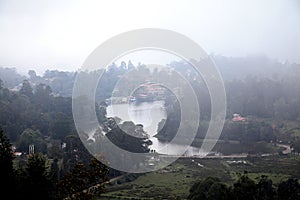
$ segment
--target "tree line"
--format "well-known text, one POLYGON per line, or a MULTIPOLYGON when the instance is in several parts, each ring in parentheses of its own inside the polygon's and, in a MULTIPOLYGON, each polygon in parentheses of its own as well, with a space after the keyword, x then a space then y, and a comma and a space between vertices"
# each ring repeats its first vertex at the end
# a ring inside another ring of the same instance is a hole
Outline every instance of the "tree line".
MULTIPOLYGON (((14 199, 28 198, 35 199, 62 199, 66 198, 77 199, 89 199, 103 192, 105 184, 100 187, 94 188, 92 193, 83 192, 88 188, 100 183, 104 183, 109 179, 124 173, 113 169, 99 162, 106 159, 100 153, 92 155, 85 147, 76 130, 72 117, 72 102, 70 97, 63 97, 54 95, 51 88, 45 84, 41 84, 33 86, 28 80, 24 80, 19 90, 12 90, 4 87, 0 79, 0 125, 1 129, 0 138, 0 172, 5 187, 1 188, 2 193, 14 199), (34 145, 34 151, 30 153, 29 146, 34 145), (18 155, 19 151, 22 155, 18 155)), ((98 119, 107 135, 108 139, 125 149, 134 152, 147 152, 149 143, 142 138, 138 139, 127 134, 123 131, 137 131, 137 135, 143 133, 142 127, 138 126, 131 122, 121 123, 112 118, 106 117, 106 105, 104 102, 100 105, 96 104, 96 111, 98 119), (119 126, 123 126, 122 130, 119 126)))
POLYGON ((74 148, 80 147, 80 143, 74 144, 71 149, 67 147, 64 157, 68 157, 67 162, 72 163, 64 166, 67 166, 71 167, 62 173, 59 159, 48 159, 47 156, 41 153, 40 152, 26 155, 26 159, 20 160, 24 163, 21 163, 19 159, 17 159, 14 153, 13 147, 9 140, 4 133, 2 129, 0 129, 0 172, 2 184, 1 191, 1 195, 10 199, 82 199, 91 199, 97 195, 101 194, 104 190, 105 184, 101 185, 92 192, 88 193, 83 191, 92 186, 100 183, 104 183, 108 180, 109 170, 107 167, 82 149, 75 153, 74 148))
POLYGON ((208 177, 193 184, 194 185, 190 188, 190 192, 188 198, 190 200, 199 200, 197 199, 206 200, 293 200, 300 199, 300 187, 299 180, 294 178, 290 178, 281 182, 275 186, 272 181, 267 176, 263 175, 256 181, 248 177, 247 172, 242 173, 239 177, 231 186, 223 182, 219 178, 213 177, 208 177))

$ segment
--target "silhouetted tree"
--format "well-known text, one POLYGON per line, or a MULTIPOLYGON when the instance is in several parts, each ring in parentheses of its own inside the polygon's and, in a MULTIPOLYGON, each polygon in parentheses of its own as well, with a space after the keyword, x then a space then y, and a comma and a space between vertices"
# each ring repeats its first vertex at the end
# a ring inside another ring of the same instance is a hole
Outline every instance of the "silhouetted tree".
POLYGON ((242 175, 241 175, 237 181, 233 184, 233 188, 234 198, 238 200, 242 200, 240 199, 247 200, 253 200, 257 199, 257 194, 256 185, 254 181, 248 177, 247 173, 246 173, 242 175))
POLYGON ((21 193, 20 192, 22 198, 27 199, 51 199, 52 195, 51 191, 53 187, 52 183, 49 176, 48 162, 47 157, 39 153, 35 153, 37 154, 33 154, 29 155, 28 160, 26 164, 26 166, 21 172, 19 175, 19 181, 21 193))
POLYGON ((272 200, 274 199, 276 195, 276 191, 274 187, 271 179, 268 179, 268 177, 263 175, 260 179, 258 183, 257 184, 257 195, 259 199, 264 200, 272 200))
POLYGON ((13 191, 16 186, 15 174, 13 166, 14 155, 13 152, 13 147, 9 140, 4 134, 2 128, 0 128, 0 175, 2 184, 1 185, 1 195, 4 197, 14 198, 15 192, 13 191))
POLYGON ((225 184, 221 183, 220 179, 213 177, 207 177, 206 179, 197 182, 191 187, 188 199, 193 200, 203 199, 204 200, 228 200, 232 198, 231 196, 231 192, 230 190, 225 184))
POLYGON ((108 168, 100 162, 97 159, 93 158, 88 165, 85 165, 80 161, 76 163, 73 169, 69 172, 65 174, 59 182, 57 187, 58 189, 58 194, 59 198, 63 198, 80 199, 92 199, 96 195, 98 195, 104 192, 104 188, 108 179, 107 175, 108 173, 108 168))
POLYGON ((277 194, 278 192, 278 199, 281 200, 299 200, 300 198, 300 185, 297 179, 295 179, 291 178, 287 180, 282 182, 278 185, 277 194))

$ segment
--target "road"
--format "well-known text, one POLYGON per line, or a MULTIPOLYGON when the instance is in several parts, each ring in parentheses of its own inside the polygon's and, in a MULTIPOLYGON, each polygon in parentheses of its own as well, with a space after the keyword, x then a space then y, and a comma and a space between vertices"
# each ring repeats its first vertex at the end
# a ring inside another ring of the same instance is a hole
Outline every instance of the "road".
MULTIPOLYGON (((219 159, 226 158, 245 158, 250 154, 244 153, 240 153, 242 154, 237 154, 225 155, 219 154, 206 156, 202 156, 196 155, 190 156, 180 155, 182 156, 174 155, 170 155, 160 154, 159 157, 164 158, 170 157, 187 158, 221 158, 219 159)), ((286 144, 282 144, 276 143, 276 146, 282 147, 285 149, 282 152, 282 154, 289 154, 291 153, 291 149, 290 145, 286 144)), ((265 157, 275 155, 279 153, 267 153, 265 154, 261 154, 262 157, 265 157)))
POLYGON ((82 193, 94 193, 98 188, 108 184, 116 181, 122 178, 128 174, 125 174, 111 179, 110 179, 107 181, 94 185, 88 188, 81 191, 82 192, 77 192, 77 193, 72 195, 72 198, 68 197, 63 200, 70 200, 75 198, 77 194, 78 195, 82 193))

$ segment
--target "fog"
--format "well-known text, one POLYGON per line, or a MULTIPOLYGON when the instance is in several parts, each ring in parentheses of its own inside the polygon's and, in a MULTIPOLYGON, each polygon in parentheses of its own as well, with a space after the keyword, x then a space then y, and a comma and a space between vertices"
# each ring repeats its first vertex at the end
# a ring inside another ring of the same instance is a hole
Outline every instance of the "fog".
MULTIPOLYGON (((136 0, 121 1, 32 1, 0 0, 0 66, 9 67, 14 67, 21 73, 26 73, 31 68, 41 74, 47 69, 72 70, 78 69, 90 53, 100 44, 111 37, 123 32, 139 28, 159 28, 173 30, 185 35, 198 43, 207 53, 234 57, 238 56, 263 55, 281 61, 300 62, 300 3, 296 0, 259 0, 237 1, 233 0, 225 1, 216 0, 210 1, 174 1, 168 0, 162 1, 154 0, 145 2, 136 0)), ((164 58, 157 56, 157 62, 164 58)))

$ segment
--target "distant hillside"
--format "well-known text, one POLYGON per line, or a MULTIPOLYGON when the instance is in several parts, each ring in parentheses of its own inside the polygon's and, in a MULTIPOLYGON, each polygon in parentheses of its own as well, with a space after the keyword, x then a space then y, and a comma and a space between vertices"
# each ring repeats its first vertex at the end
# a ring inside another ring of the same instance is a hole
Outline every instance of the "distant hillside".
POLYGON ((0 78, 3 82, 3 85, 6 87, 11 89, 17 86, 23 82, 23 80, 28 78, 22 75, 18 74, 15 68, 1 67, 0 68, 0 78))
MULTIPOLYGON (((228 57, 212 55, 211 57, 220 71, 221 74, 224 80, 245 80, 248 76, 260 78, 281 79, 287 74, 294 70, 299 70, 299 64, 281 63, 263 56, 235 57, 228 57)), ((10 89, 17 89, 22 85, 23 80, 27 79, 34 86, 42 83, 50 86, 55 95, 64 96, 71 96, 74 82, 76 76, 76 72, 52 70, 46 70, 42 76, 38 76, 35 71, 29 69, 27 77, 19 74, 15 68, 8 68, 0 67, 0 78, 3 82, 4 86, 10 89)), ((113 63, 109 68, 110 72, 109 75, 109 79, 105 81, 106 87, 113 88, 112 86, 118 78, 118 76, 129 70, 129 66, 134 67, 140 67, 138 66, 133 66, 130 61, 126 64, 123 62, 121 66, 117 66, 113 63)), ((182 71, 184 71, 186 63, 180 62, 172 62, 168 65, 182 71)))
POLYGON ((3 86, 12 90, 19 90, 24 80, 28 80, 33 87, 34 89, 36 85, 37 85, 42 83, 50 86, 54 94, 60 96, 71 96, 72 94, 72 90, 75 77, 75 73, 73 72, 62 71, 54 70, 46 70, 43 75, 44 76, 38 76, 35 71, 31 70, 28 71, 28 76, 25 76, 18 73, 15 68, 0 67, 0 78, 3 82, 3 86))
POLYGON ((277 61, 266 58, 268 57, 261 56, 237 57, 212 56, 212 58, 219 69, 222 75, 225 80, 240 79, 244 79, 248 76, 253 76, 258 78, 262 77, 269 78, 278 78, 286 75, 286 72, 294 65, 289 63, 281 63, 277 61))

